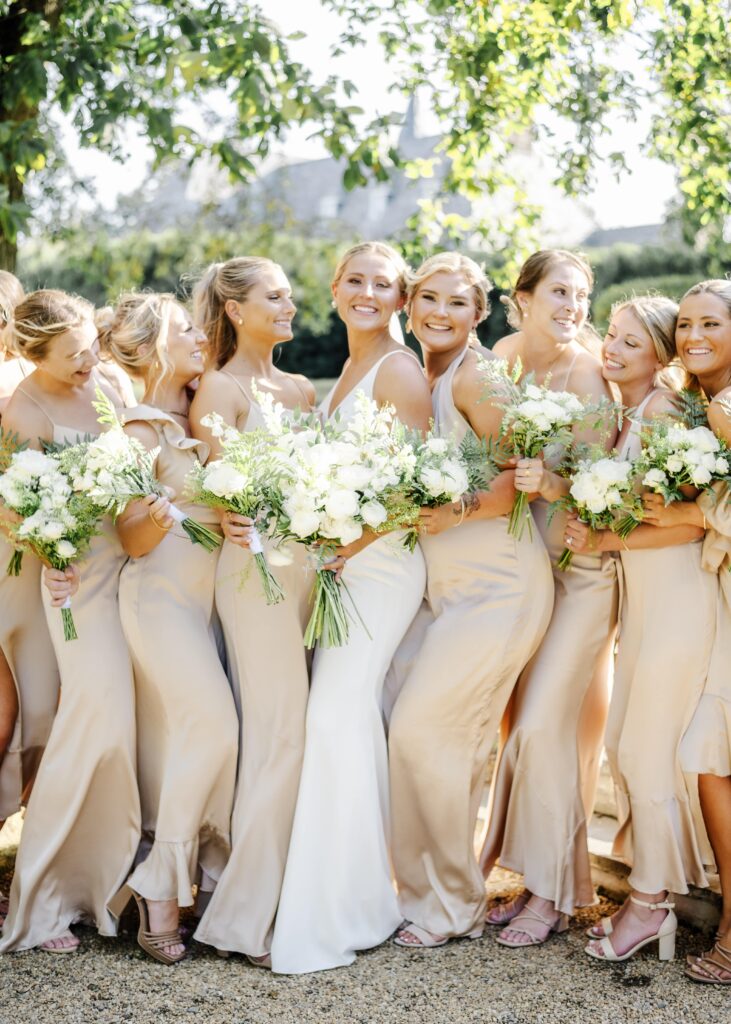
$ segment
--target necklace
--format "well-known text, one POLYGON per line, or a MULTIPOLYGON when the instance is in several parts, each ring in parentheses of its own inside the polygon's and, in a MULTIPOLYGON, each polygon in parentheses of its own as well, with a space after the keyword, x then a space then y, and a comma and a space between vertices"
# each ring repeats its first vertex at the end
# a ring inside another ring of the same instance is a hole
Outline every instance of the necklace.
POLYGON ((160 411, 165 413, 169 415, 175 416, 187 419, 188 417, 188 412, 183 412, 174 410, 166 409, 161 408, 160 411))

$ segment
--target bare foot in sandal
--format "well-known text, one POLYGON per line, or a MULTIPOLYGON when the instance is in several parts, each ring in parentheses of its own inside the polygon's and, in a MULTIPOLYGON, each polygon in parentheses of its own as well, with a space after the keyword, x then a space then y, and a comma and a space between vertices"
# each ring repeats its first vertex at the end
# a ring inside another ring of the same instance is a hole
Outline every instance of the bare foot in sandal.
POLYGON ((45 952, 54 953, 67 953, 76 952, 80 946, 80 941, 70 930, 66 930, 63 934, 40 944, 39 948, 45 952))

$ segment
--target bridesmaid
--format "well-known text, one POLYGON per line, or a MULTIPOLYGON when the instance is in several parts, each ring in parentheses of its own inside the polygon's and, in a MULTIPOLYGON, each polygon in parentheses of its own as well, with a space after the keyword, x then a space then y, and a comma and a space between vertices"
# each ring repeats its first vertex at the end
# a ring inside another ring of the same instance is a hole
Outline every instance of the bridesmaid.
MULTIPOLYGON (((731 773, 731 685, 728 667, 731 661, 731 510, 724 496, 703 494, 694 502, 677 502, 666 507, 652 496, 645 499, 647 519, 660 525, 680 525, 709 526, 703 551, 705 568, 718 573, 719 586, 716 616, 716 633, 706 685, 681 747, 681 759, 685 771, 698 777, 698 791, 706 830, 712 849, 724 900, 714 948, 698 957, 689 957, 685 973, 695 982, 731 985, 731 773)), ((726 405, 731 397, 731 282, 724 280, 709 280, 692 287, 681 300, 676 331, 677 354, 708 400, 708 424, 727 445, 731 445, 731 416, 726 405)))
MULTIPOLYGON (((241 722, 239 775, 233 812, 231 855, 194 936, 222 951, 241 952, 259 966, 269 966, 272 934, 290 836, 304 749, 304 725, 309 673, 303 641, 311 579, 301 546, 293 545, 294 563, 275 570, 286 596, 280 604, 267 606, 248 548, 251 521, 230 513, 223 517, 224 542, 216 573, 216 603, 223 629, 231 679, 241 722)), ((210 445, 214 457, 220 453, 220 443, 200 421, 207 413, 218 412, 228 424, 244 431, 265 426, 262 412, 252 390, 252 383, 289 409, 311 410, 315 399, 314 387, 304 377, 279 371, 272 362, 276 346, 291 339, 295 310, 289 283, 281 267, 267 259, 242 257, 211 265, 194 289, 195 319, 208 338, 210 367, 203 376, 191 409, 192 432, 210 445)))
MULTIPOLYGON (((649 942, 659 941, 660 959, 672 959, 677 925, 670 893, 688 893, 688 884, 707 885, 695 834, 689 796, 679 758, 680 742, 697 705, 706 679, 713 642, 717 586, 715 574, 704 571, 701 562, 702 525, 669 527, 641 525, 622 542, 611 530, 594 533, 575 519, 568 524, 567 537, 574 552, 619 552, 624 580, 619 643, 605 744, 618 798, 620 824, 612 853, 631 864, 630 895, 618 912, 588 931, 593 940, 585 950, 593 957, 610 961, 625 960, 649 942), (682 588, 682 600, 657 601, 657 594, 670 595, 682 588)), ((661 372, 674 358, 677 305, 669 299, 643 296, 614 307, 603 348, 604 378, 619 387, 625 409, 636 409, 631 421, 625 418, 618 440, 618 455, 631 460, 640 455, 642 423, 677 413, 670 376, 665 383, 661 372)))
MULTIPOLYGON (((0 952, 38 947, 50 952, 72 952, 80 944, 68 926, 81 919, 91 920, 102 935, 114 935, 117 927, 106 906, 127 875, 139 841, 139 802, 135 770, 133 677, 120 622, 117 599, 118 579, 125 557, 112 526, 107 521, 83 562, 83 578, 72 608, 79 639, 64 642, 61 618, 46 592, 42 598, 61 676, 62 696, 27 809, 0 952)), ((13 345, 36 368, 14 393, 5 412, 5 425, 35 448, 46 442, 74 442, 81 435, 100 432, 92 402, 98 385, 116 405, 120 398, 97 373, 97 333, 89 303, 60 291, 34 291, 15 310, 13 345)))
MULTIPOLYGON (((133 661, 137 702, 138 762, 143 834, 154 841, 110 907, 118 917, 126 901, 135 896, 143 926, 139 945, 154 958, 169 965, 186 954, 178 932, 179 908, 193 905, 192 889, 200 870, 212 884, 220 877, 230 852, 230 823, 238 747, 235 707, 211 629, 217 554, 191 542, 170 516, 168 497, 151 497, 130 504, 116 523, 123 547, 130 558, 121 573, 119 595, 121 621, 133 661)), ((206 460, 207 446, 191 438, 188 422, 191 383, 202 373, 206 338, 170 294, 126 294, 120 298, 112 319, 99 335, 102 346, 125 371, 145 381, 143 403, 126 413, 126 431, 149 451, 156 451, 155 467, 158 480, 182 511, 211 526, 219 526, 216 511, 186 503, 183 494, 186 476, 199 458, 206 460)))
MULTIPOLYGON (((347 560, 342 577, 364 623, 351 620, 349 644, 339 648, 315 650, 302 777, 272 949, 272 967, 278 973, 303 973, 351 964, 357 951, 377 946, 390 936, 401 919, 391 877, 388 850, 389 808, 386 742, 381 712, 381 694, 387 669, 395 651, 421 604, 425 585, 424 559, 419 548, 412 555, 403 547, 402 535, 367 537, 340 552, 347 560)), ((417 359, 391 335, 390 322, 405 298, 406 265, 391 247, 376 241, 351 247, 338 264, 332 285, 336 309, 347 328, 350 355, 340 377, 320 407, 327 419, 338 413, 345 422, 355 414, 356 394, 362 392, 381 406, 389 402, 405 425, 425 431, 431 414, 429 391, 417 359)))
MULTIPOLYGON (((489 924, 506 925, 497 942, 514 948, 538 944, 567 926, 566 917, 575 907, 594 903, 587 844, 587 819, 592 809, 582 801, 582 788, 598 764, 607 700, 607 676, 617 608, 616 570, 612 558, 593 554, 576 556, 570 572, 554 571, 555 597, 552 618, 541 645, 521 675, 507 718, 508 733, 493 776, 487 833, 480 861, 486 876, 499 858, 501 865, 524 875, 526 891, 510 904, 493 908, 486 917, 489 924), (584 702, 593 704, 594 715, 582 715, 584 702)), ((511 321, 519 330, 496 344, 494 352, 512 364, 519 358, 525 371, 534 373, 539 384, 550 378, 550 387, 594 400, 611 397, 597 358, 582 345, 593 278, 585 259, 565 250, 546 250, 533 254, 522 267, 511 301, 511 321)), ((557 514, 548 522, 548 504, 568 491, 568 482, 550 470, 551 458, 518 461, 514 487, 539 496, 532 504, 533 515, 554 564, 564 546, 565 515, 557 514)), ((578 440, 600 440, 584 430, 578 440)))
MULTIPOLYGON (((30 554, 25 554, 21 576, 9 577, 5 570, 13 550, 0 527, 0 825, 26 801, 44 748, 50 732, 58 699, 58 672, 40 595, 40 562, 30 554)), ((33 364, 16 356, 10 347, 14 309, 25 298, 22 286, 12 274, 0 270, 0 428, 4 410, 17 385, 33 370, 33 364)), ((0 891, 0 926, 8 908, 6 897, 0 891)))
MULTIPOLYGON (((548 626, 553 602, 553 579, 545 547, 537 530, 517 540, 507 532, 507 517, 515 495, 512 470, 506 470, 488 488, 452 505, 422 510, 422 547, 427 567, 427 602, 432 615, 390 721, 389 743, 393 833, 392 853, 402 915, 407 922, 394 941, 409 947, 440 946, 453 937, 482 935, 485 916, 485 883, 474 853, 474 833, 489 755, 512 688, 548 626)), ((474 329, 488 314, 488 280, 474 261, 454 253, 442 253, 427 260, 410 279, 407 303, 411 328, 421 345, 432 396, 435 433, 460 440, 470 431, 487 440, 497 436, 501 418, 500 407, 484 400, 479 361, 495 357, 480 346, 474 329)))

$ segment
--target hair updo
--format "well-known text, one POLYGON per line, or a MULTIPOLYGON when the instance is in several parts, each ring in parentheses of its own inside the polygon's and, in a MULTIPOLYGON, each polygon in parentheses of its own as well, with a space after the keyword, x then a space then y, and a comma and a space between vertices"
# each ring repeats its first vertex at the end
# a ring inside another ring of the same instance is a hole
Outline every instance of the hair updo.
POLYGON ((274 269, 282 269, 273 261, 264 257, 236 257, 224 262, 212 263, 193 288, 193 299, 194 321, 207 337, 213 363, 219 369, 236 353, 237 338, 234 326, 225 309, 225 303, 230 300, 245 302, 251 289, 256 285, 263 272, 274 269))
POLYGON ((15 308, 12 322, 11 345, 18 354, 35 363, 41 362, 46 356, 53 339, 93 319, 93 306, 83 298, 57 290, 44 289, 30 293, 15 308))
POLYGON ((519 330, 524 316, 517 301, 517 293, 522 292, 532 293, 541 281, 556 264, 569 263, 586 276, 590 292, 594 284, 593 272, 586 258, 581 254, 562 249, 548 249, 534 252, 522 266, 515 285, 510 295, 501 297, 501 301, 507 308, 507 321, 515 330, 519 330))
POLYGON ((115 307, 106 307, 97 313, 96 322, 102 354, 107 355, 132 376, 144 379, 154 392, 161 383, 172 375, 173 369, 167 350, 170 314, 177 301, 172 293, 139 293, 131 292, 120 295, 115 307))

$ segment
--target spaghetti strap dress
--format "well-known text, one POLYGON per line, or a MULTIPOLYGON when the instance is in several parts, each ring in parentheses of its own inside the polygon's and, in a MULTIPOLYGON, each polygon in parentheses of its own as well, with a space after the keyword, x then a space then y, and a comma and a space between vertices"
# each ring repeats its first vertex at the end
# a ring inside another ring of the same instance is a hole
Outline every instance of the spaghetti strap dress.
MULTIPOLYGON (((102 936, 116 935, 117 923, 106 907, 129 873, 140 838, 140 809, 136 773, 134 686, 131 662, 120 622, 118 599, 119 576, 126 559, 112 522, 106 518, 81 565, 81 583, 71 605, 79 639, 65 642, 59 609, 51 607, 47 588, 41 587, 42 599, 61 678, 61 699, 27 808, 10 895, 10 905, 0 944, 0 952, 27 949, 62 935, 74 921, 91 922, 102 936)), ((78 441, 79 431, 54 422, 53 440, 61 445, 78 441)))
MULTIPOLYGON (((425 567, 421 549, 410 554, 403 545, 403 532, 382 536, 348 560, 342 577, 363 622, 353 616, 348 644, 339 648, 315 649, 311 692, 307 712, 305 753, 295 817, 272 948, 272 967, 275 972, 297 974, 344 966, 354 962, 356 951, 377 946, 390 936, 401 920, 392 878, 389 854, 390 823, 387 748, 381 709, 381 696, 386 673, 395 651, 420 606, 425 588, 425 567)), ((372 399, 377 374, 384 360, 403 351, 382 357, 340 404, 338 411, 345 423, 355 414, 358 391, 372 399)), ((326 418, 334 414, 331 392, 321 405, 326 418)))
MULTIPOLYGON (((119 598, 121 621, 134 666, 137 713, 137 758, 143 829, 142 859, 129 879, 130 886, 147 900, 176 900, 181 907, 193 904, 192 888, 202 870, 213 883, 220 877, 230 852, 230 824, 238 750, 238 726, 232 692, 218 655, 211 627, 217 554, 191 542, 179 526, 174 527, 149 554, 128 560, 120 576, 119 598)), ((180 510, 215 529, 220 522, 215 510, 187 503, 184 496, 185 479, 199 456, 205 461, 207 446, 186 436, 182 427, 167 413, 142 404, 127 412, 125 422, 144 422, 156 431, 159 451, 154 465, 158 481, 169 490, 180 510)))
MULTIPOLYGON (((293 564, 271 567, 286 597, 276 605, 267 606, 250 551, 224 540, 217 566, 215 589, 216 604, 223 630, 232 687, 240 721, 240 757, 232 820, 232 847, 230 857, 196 931, 194 938, 213 947, 257 957, 269 953, 297 797, 305 738, 305 715, 309 683, 307 658, 302 637, 308 620, 312 575, 301 545, 292 545, 293 564)), ((235 426, 244 431, 266 426, 259 405, 238 379, 230 375, 246 396, 250 408, 246 419, 235 426)))
MULTIPOLYGON (((432 616, 390 718, 389 743, 393 841, 392 854, 402 917, 436 935, 459 936, 481 928, 485 917, 485 882, 475 855, 474 834, 488 760, 507 701, 520 673, 538 645, 550 619, 553 602, 553 580, 548 557, 539 532, 526 530, 519 541, 508 532, 508 518, 504 516, 467 522, 436 535, 420 537, 427 568, 427 600, 432 616)), ((466 356, 467 350, 460 353, 437 382, 433 391, 434 431, 460 441, 472 429, 453 402, 453 378, 466 356)))

